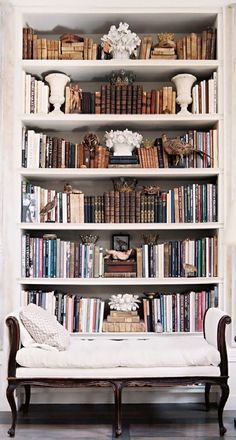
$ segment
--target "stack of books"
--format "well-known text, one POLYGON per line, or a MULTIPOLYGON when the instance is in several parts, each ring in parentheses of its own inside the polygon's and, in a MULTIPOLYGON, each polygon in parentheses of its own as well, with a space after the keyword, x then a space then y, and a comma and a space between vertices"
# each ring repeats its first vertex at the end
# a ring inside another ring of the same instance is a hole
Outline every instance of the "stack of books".
POLYGON ((107 277, 114 277, 131 278, 136 277, 137 269, 137 265, 135 260, 131 259, 130 259, 126 261, 112 260, 104 260, 104 276, 107 277))
POLYGON ((138 155, 124 156, 118 156, 110 155, 108 168, 123 168, 130 167, 128 168, 136 167, 140 167, 138 157, 138 155))
POLYGON ((151 55, 151 59, 176 59, 177 57, 177 55, 175 53, 175 49, 166 47, 167 48, 160 47, 156 47, 152 50, 151 55))
POLYGON ((102 328, 103 332, 145 332, 145 325, 143 321, 141 321, 137 311, 110 311, 110 313, 107 317, 107 319, 103 321, 103 326, 102 328))

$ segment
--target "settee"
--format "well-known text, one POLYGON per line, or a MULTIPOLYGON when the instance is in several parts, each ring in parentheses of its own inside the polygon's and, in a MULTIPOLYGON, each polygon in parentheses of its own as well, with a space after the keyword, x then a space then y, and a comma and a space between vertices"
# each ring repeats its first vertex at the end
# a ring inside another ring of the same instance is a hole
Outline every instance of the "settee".
POLYGON ((205 402, 208 409, 210 389, 212 385, 218 385, 221 391, 218 407, 218 419, 220 435, 224 435, 226 431, 223 422, 223 410, 229 394, 227 352, 225 338, 225 328, 231 321, 230 317, 220 310, 215 308, 210 308, 205 312, 203 327, 203 335, 157 335, 151 338, 143 336, 130 339, 117 340, 112 339, 112 335, 107 339, 102 337, 86 339, 71 336, 70 346, 65 351, 48 350, 46 346, 29 345, 24 343, 27 334, 17 313, 9 315, 6 320, 9 332, 8 386, 6 392, 12 415, 12 423, 8 433, 10 437, 14 437, 17 417, 17 410, 15 398, 15 390, 20 387, 25 387, 25 409, 28 409, 30 403, 31 387, 73 388, 78 387, 111 387, 114 393, 115 411, 115 427, 116 437, 122 434, 122 389, 129 387, 150 387, 200 384, 205 386, 205 402))

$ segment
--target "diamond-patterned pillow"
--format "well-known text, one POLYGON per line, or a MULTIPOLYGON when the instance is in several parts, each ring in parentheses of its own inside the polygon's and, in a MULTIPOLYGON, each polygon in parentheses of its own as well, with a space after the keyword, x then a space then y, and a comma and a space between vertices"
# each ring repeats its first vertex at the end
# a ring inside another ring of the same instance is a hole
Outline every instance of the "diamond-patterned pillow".
POLYGON ((65 350, 68 346, 70 341, 69 332, 57 321, 55 317, 48 312, 42 308, 34 304, 29 304, 20 311, 20 318, 23 324, 34 340, 36 342, 40 344, 47 344, 57 348, 61 351, 65 350))

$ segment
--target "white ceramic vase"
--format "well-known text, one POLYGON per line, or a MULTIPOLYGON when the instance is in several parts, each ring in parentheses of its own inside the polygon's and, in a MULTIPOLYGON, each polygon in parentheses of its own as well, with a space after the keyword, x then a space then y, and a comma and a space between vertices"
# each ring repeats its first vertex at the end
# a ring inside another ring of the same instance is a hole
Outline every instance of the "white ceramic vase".
POLYGON ((117 142, 117 143, 114 144, 113 149, 113 155, 116 156, 132 156, 132 152, 134 148, 134 146, 132 145, 117 142))
POLYGON ((112 50, 113 59, 129 59, 130 57, 130 55, 128 51, 126 50, 121 50, 123 51, 117 50, 112 50))
POLYGON ((170 80, 175 84, 177 91, 177 95, 176 102, 181 106, 181 110, 177 113, 180 115, 188 115, 192 113, 187 110, 188 106, 188 105, 192 103, 192 97, 191 93, 192 87, 194 83, 197 79, 194 75, 190 74, 179 74, 175 76, 170 80))
POLYGON ((50 87, 50 93, 49 102, 54 105, 54 110, 50 113, 56 115, 60 115, 64 114, 60 109, 61 105, 65 102, 64 92, 66 84, 70 81, 70 77, 65 74, 61 73, 51 73, 53 74, 48 74, 45 78, 45 79, 48 83, 50 87))

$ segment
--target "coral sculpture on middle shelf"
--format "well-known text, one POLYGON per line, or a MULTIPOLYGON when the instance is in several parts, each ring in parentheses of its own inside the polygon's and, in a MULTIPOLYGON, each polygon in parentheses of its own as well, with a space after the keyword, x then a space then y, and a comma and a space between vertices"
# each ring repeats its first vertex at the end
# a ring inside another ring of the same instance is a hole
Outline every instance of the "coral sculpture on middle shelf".
POLYGON ((131 156, 134 148, 139 148, 143 138, 141 134, 126 129, 122 131, 120 130, 110 130, 108 133, 106 130, 105 137, 106 145, 109 149, 113 149, 113 156, 131 156))
POLYGON ((111 310, 122 311, 127 312, 132 311, 136 311, 139 307, 138 303, 142 302, 138 299, 138 295, 126 294, 120 294, 116 295, 112 295, 109 299, 110 299, 109 306, 111 310))

